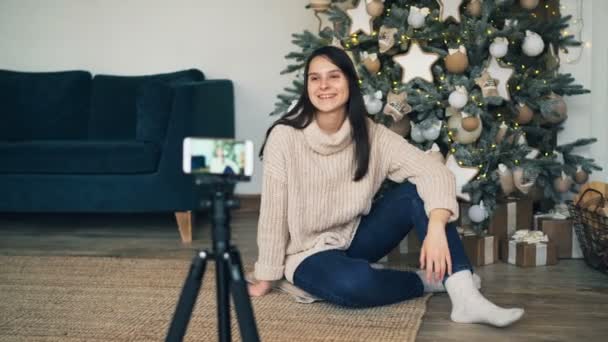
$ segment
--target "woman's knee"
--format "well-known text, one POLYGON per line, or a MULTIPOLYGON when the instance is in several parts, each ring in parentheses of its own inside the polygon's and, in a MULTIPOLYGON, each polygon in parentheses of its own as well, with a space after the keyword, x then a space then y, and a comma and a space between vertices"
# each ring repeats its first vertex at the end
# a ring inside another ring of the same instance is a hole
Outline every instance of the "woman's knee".
POLYGON ((376 282, 378 281, 373 269, 369 266, 366 268, 355 269, 341 271, 337 276, 332 289, 333 301, 337 304, 344 306, 355 308, 359 308, 370 307, 378 305, 374 299, 379 295, 376 282))

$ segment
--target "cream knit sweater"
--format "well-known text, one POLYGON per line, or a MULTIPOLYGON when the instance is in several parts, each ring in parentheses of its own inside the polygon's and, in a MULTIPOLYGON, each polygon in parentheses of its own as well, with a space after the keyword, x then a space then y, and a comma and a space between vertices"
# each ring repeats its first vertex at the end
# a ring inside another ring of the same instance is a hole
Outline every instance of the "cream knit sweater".
POLYGON ((285 125, 278 125, 270 132, 264 152, 264 172, 257 240, 260 254, 255 265, 255 277, 260 280, 278 280, 284 276, 293 284, 293 274, 300 263, 307 257, 318 252, 330 249, 346 250, 352 241, 361 218, 370 212, 373 197, 386 178, 398 182, 406 180, 416 184, 419 194, 424 201, 427 214, 434 208, 444 208, 453 212, 450 221, 457 219, 458 209, 455 193, 455 180, 453 174, 445 167, 382 125, 368 119, 371 144, 369 170, 366 176, 358 182, 352 181, 356 167, 350 122, 346 119, 338 131, 330 135, 323 132, 314 120, 306 129, 299 130, 285 125))

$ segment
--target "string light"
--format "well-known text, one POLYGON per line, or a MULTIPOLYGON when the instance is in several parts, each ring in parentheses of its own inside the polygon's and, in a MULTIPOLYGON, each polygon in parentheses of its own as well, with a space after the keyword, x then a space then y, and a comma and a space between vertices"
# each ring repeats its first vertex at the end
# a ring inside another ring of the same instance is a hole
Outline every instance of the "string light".
POLYGON ((380 76, 382 76, 380 75, 382 74, 380 70, 378 73, 377 71, 377 75, 380 76))

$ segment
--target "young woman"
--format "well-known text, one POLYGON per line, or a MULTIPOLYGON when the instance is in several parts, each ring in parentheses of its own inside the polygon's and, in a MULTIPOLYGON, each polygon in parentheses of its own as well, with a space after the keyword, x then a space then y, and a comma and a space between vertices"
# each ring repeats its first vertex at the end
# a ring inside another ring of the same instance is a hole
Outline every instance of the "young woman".
POLYGON ((294 108, 270 127, 260 154, 263 158, 264 172, 258 233, 259 258, 255 265, 255 276, 258 281, 248 287, 251 296, 260 296, 270 292, 272 281, 284 278, 314 296, 345 307, 370 307, 390 304, 420 296, 426 291, 443 289, 442 281, 452 302, 451 320, 463 323, 485 323, 496 326, 506 326, 518 320, 523 314, 524 310, 499 308, 482 296, 475 283, 470 265, 453 222, 458 216, 454 177, 445 166, 428 157, 397 134, 367 118, 362 96, 357 85, 357 75, 351 60, 342 50, 334 47, 322 47, 312 53, 305 66, 305 90, 294 108), (374 268, 369 264, 377 261, 398 245, 414 226, 422 242, 420 264, 427 271, 418 273, 374 268), (402 184, 386 193, 372 204, 372 199, 386 178, 402 184))

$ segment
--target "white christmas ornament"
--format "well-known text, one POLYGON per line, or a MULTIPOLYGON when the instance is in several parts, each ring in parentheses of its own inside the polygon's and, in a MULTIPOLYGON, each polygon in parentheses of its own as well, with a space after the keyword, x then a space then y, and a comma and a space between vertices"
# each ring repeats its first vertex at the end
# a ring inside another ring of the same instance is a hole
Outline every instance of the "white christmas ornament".
POLYGON ((423 51, 417 42, 413 42, 410 47, 407 53, 396 55, 392 58, 395 63, 399 64, 402 69, 402 75, 401 82, 405 84, 416 78, 420 78, 430 83, 433 83, 433 75, 431 69, 432 65, 441 57, 435 53, 428 53, 423 51))
POLYGON ((451 17, 457 22, 460 23, 461 19, 460 12, 460 7, 463 1, 464 0, 436 0, 440 8, 440 21, 444 21, 451 17))
POLYGON ((501 66, 496 58, 490 58, 490 62, 487 71, 492 79, 498 80, 496 85, 499 95, 505 99, 505 100, 510 101, 510 94, 507 86, 510 79, 514 72, 514 68, 510 67, 501 66))
POLYGON ((432 124, 429 128, 421 132, 425 140, 430 141, 435 141, 439 136, 441 131, 442 123, 441 121, 436 121, 436 122, 432 124))
POLYGON ((461 109, 467 104, 468 100, 468 93, 465 87, 463 86, 456 86, 454 91, 450 93, 448 100, 449 104, 453 107, 457 109, 461 109))
POLYGON ((446 163, 446 167, 454 174, 456 182, 456 196, 464 200, 470 201, 470 194, 462 192, 462 188, 477 175, 478 171, 477 167, 464 167, 459 165, 454 156, 450 154, 447 159, 446 163))
POLYGON ((509 44, 508 40, 504 37, 496 37, 491 45, 490 44, 489 50, 491 55, 496 58, 501 58, 505 56, 507 54, 508 50, 508 44, 509 44))
POLYGON ((478 205, 474 205, 470 207, 468 211, 468 215, 472 222, 478 223, 483 221, 489 216, 484 204, 482 200, 478 205))
POLYGON ((370 36, 372 32, 372 18, 367 11, 367 5, 365 0, 359 0, 358 6, 352 9, 347 9, 346 12, 349 17, 351 21, 351 24, 349 33, 350 35, 355 34, 360 31, 370 36))
POLYGON ((422 133, 422 132, 418 126, 412 122, 411 125, 411 130, 410 135, 413 141, 418 142, 416 143, 421 143, 425 141, 425 139, 422 133))
POLYGON ((522 49, 524 53, 528 56, 534 57, 539 55, 543 52, 545 44, 540 35, 530 30, 526 30, 526 36, 522 45, 522 49))
POLYGON ((366 109, 368 113, 372 115, 376 114, 382 110, 383 106, 383 104, 381 100, 382 98, 382 92, 380 91, 376 91, 373 95, 367 94, 363 96, 366 109))
POLYGON ((425 7, 423 8, 419 8, 415 6, 411 6, 409 14, 407 19, 408 25, 416 29, 418 29, 424 26, 426 17, 430 12, 429 8, 425 7))

